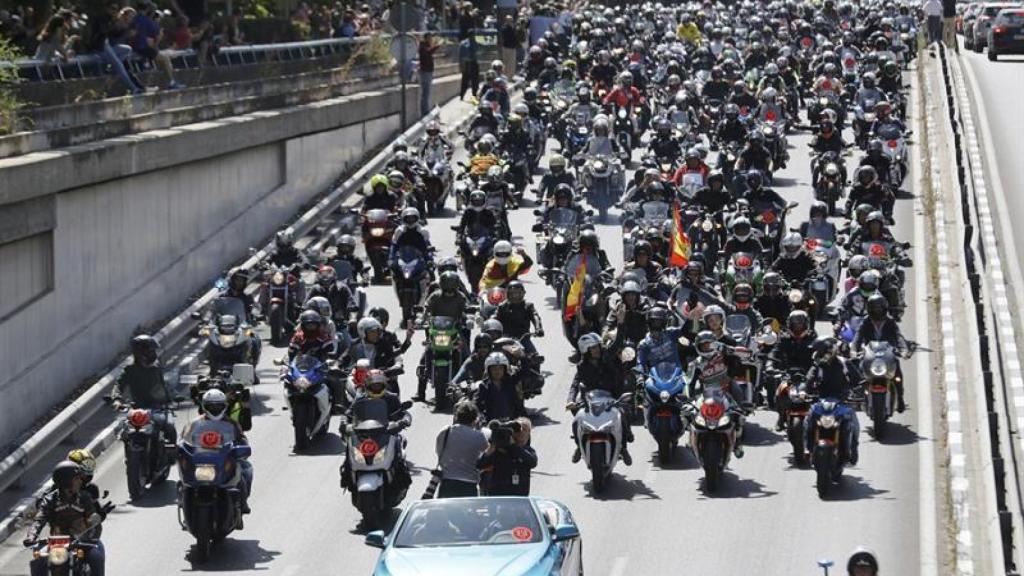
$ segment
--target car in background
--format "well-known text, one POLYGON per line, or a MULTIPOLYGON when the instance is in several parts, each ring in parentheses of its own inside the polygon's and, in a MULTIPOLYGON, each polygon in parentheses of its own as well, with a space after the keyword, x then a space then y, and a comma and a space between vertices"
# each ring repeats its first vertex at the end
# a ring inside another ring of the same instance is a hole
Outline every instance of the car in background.
POLYGON ((379 531, 370 532, 365 539, 367 545, 382 549, 373 574, 377 576, 435 575, 442 576, 579 576, 583 574, 581 537, 579 529, 567 507, 556 501, 539 497, 481 497, 422 500, 414 502, 404 510, 390 534, 379 531))
POLYGON ((968 25, 975 19, 983 4, 979 2, 972 2, 964 9, 962 13, 957 16, 955 23, 956 32, 965 36, 968 25))
POLYGON ((988 32, 987 44, 988 48, 987 56, 990 61, 996 61, 999 55, 1016 54, 1024 54, 1024 7, 1002 9, 993 20, 988 32))
POLYGON ((973 22, 965 30, 965 47, 979 53, 983 50, 986 45, 988 38, 988 32, 991 27, 993 21, 1000 11, 1006 8, 1017 8, 1021 5, 1014 3, 998 2, 1000 3, 989 3, 982 6, 973 22))

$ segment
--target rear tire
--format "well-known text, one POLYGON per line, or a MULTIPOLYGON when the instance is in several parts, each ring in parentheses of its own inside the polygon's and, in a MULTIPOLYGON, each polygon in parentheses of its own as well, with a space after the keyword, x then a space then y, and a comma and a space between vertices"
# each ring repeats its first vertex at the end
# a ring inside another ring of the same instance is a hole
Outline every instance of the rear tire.
POLYGON ((802 430, 792 427, 790 427, 787 433, 793 450, 793 459, 794 465, 801 468, 806 465, 806 453, 804 448, 804 444, 802 436, 802 430))

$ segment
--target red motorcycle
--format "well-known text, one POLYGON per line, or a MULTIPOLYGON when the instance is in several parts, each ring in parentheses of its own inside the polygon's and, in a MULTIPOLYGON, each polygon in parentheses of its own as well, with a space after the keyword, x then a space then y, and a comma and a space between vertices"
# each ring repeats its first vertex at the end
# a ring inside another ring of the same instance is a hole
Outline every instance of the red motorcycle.
POLYGON ((396 228, 396 216, 383 209, 370 209, 363 215, 362 234, 365 249, 374 272, 374 283, 385 283, 389 275, 388 256, 393 235, 396 228))
POLYGON ((302 305, 305 301, 305 288, 297 270, 291 270, 287 267, 271 265, 265 271, 260 293, 260 305, 265 314, 267 322, 271 330, 271 346, 280 346, 286 344, 290 334, 293 332, 300 313, 302 305))

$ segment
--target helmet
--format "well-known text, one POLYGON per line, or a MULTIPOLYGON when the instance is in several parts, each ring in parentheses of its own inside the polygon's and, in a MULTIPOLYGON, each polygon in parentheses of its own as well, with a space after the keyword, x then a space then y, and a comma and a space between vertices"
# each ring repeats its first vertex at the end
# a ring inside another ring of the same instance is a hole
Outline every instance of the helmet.
POLYGON ((698 279, 703 276, 704 268, 703 263, 695 259, 691 258, 687 263, 685 267, 685 274, 688 278, 691 272, 696 272, 698 279))
POLYGON ((867 148, 867 152, 870 154, 881 154, 884 148, 883 144, 881 140, 877 138, 874 138, 869 141, 867 148))
POLYGON ((377 369, 372 369, 368 372, 364 387, 367 396, 371 398, 380 398, 386 393, 387 389, 388 379, 383 370, 377 369))
POLYGON ((686 150, 684 159, 688 161, 691 160, 700 160, 700 151, 695 147, 691 147, 686 150))
POLYGON ((724 186, 725 182, 725 177, 723 173, 719 170, 715 170, 710 172, 707 178, 707 183, 710 188, 711 182, 716 182, 724 186))
POLYGON ((714 316, 718 316, 721 322, 724 323, 725 317, 726 317, 724 309, 718 305, 711 305, 706 308, 702 316, 702 321, 706 326, 710 317, 714 316))
POLYGON ((469 208, 475 211, 479 211, 485 208, 487 197, 486 193, 483 190, 477 189, 471 192, 469 196, 469 208))
POLYGON ((635 244, 633 250, 634 260, 638 254, 642 252, 648 254, 646 255, 651 256, 652 252, 652 248, 649 242, 645 240, 638 240, 635 244))
POLYGON ((592 347, 601 345, 601 339, 599 335, 590 331, 589 333, 584 334, 578 339, 577 346, 580 353, 585 355, 592 347))
POLYGON ((514 114, 518 114, 524 120, 529 114, 529 107, 525 102, 520 102, 515 105, 512 110, 514 114))
POLYGON ((585 230, 581 232, 579 239, 579 244, 580 248, 588 247, 595 250, 599 247, 599 238, 594 230, 585 230))
POLYGON ((876 575, 879 567, 877 560, 872 552, 866 548, 862 547, 858 547, 850 557, 847 564, 847 569, 849 576, 853 575, 854 568, 859 567, 866 567, 871 568, 876 575))
POLYGON ((574 197, 574 195, 570 185, 563 183, 556 186, 554 193, 554 197, 556 201, 564 199, 571 203, 574 197))
POLYGON ((696 335, 694 343, 699 355, 704 358, 710 358, 714 356, 719 352, 721 344, 712 332, 707 330, 703 330, 696 335))
POLYGON ((527 86, 523 91, 523 97, 526 102, 532 102, 536 100, 538 96, 538 93, 535 87, 531 86, 527 86))
POLYGON ((809 215, 812 219, 816 217, 826 218, 828 214, 828 208, 825 202, 819 200, 812 202, 809 211, 809 215))
POLYGON ((491 336, 492 340, 496 340, 504 335, 504 329, 502 324, 499 320, 492 318, 484 322, 481 327, 481 332, 485 333, 491 336))
POLYGON ((639 295, 642 291, 639 283, 633 280, 628 280, 620 286, 619 291, 620 295, 624 296, 627 294, 634 294, 639 295))
MULTIPOLYGON (((394 153, 392 157, 392 164, 398 164, 403 165, 409 163, 409 155, 407 151, 403 150, 394 153)), ((389 179, 391 178, 395 171, 389 172, 389 179)), ((404 180, 404 173, 403 178, 404 180)))
POLYGON ((866 255, 856 255, 851 257, 848 264, 849 276, 859 278, 862 273, 870 267, 870 262, 866 255))
POLYGON ((317 312, 320 315, 321 319, 328 319, 332 317, 332 308, 328 299, 323 296, 316 296, 311 298, 306 302, 305 307, 308 310, 317 312))
POLYGON ((618 82, 624 87, 631 87, 633 83, 633 76, 628 72, 624 72, 618 76, 618 82))
MULTIPOLYGON (((760 171, 756 170, 749 170, 746 175, 746 183, 749 188, 754 191, 759 190, 763 184, 763 177, 760 171)), ((751 134, 760 134, 756 131, 751 134)))
POLYGON ((749 219, 743 216, 740 216, 733 219, 730 224, 730 233, 740 241, 746 241, 751 235, 751 225, 749 219))
POLYGON ((369 317, 377 320, 379 324, 379 328, 383 328, 387 326, 390 318, 390 314, 388 310, 381 306, 377 306, 369 310, 368 315, 369 317))
POLYGON ((376 318, 370 317, 365 317, 360 319, 357 325, 357 333, 361 339, 365 339, 370 332, 377 331, 382 329, 382 325, 376 318))
POLYGON ((548 69, 553 69, 557 68, 557 62, 553 57, 549 57, 544 60, 544 67, 548 69))
POLYGON ((739 309, 744 309, 749 306, 754 297, 754 291, 750 284, 744 283, 739 283, 734 286, 732 293, 733 300, 739 309))
POLYGON ((828 362, 835 356, 836 342, 832 337, 826 336, 820 336, 812 343, 812 352, 814 361, 819 364, 828 362))
POLYGON ((609 132, 609 124, 607 118, 602 116, 594 118, 593 124, 593 128, 594 134, 602 136, 607 136, 609 132))
POLYGON ((522 128, 523 121, 523 117, 515 112, 509 115, 507 122, 509 128, 519 129, 522 128))
POLYGON ((875 74, 872 72, 868 72, 863 76, 862 81, 863 87, 868 88, 873 88, 875 84, 876 80, 875 74))
POLYGON ((248 274, 243 270, 239 269, 232 272, 229 278, 229 287, 239 291, 243 290, 248 283, 248 274))
POLYGON ((868 298, 866 308, 869 316, 874 320, 880 320, 884 319, 888 311, 888 299, 880 293, 876 292, 868 298))
POLYGON ((278 248, 282 248, 291 247, 293 240, 292 235, 288 230, 278 231, 275 235, 275 244, 278 248))
POLYGON ((867 296, 868 294, 873 293, 877 290, 879 282, 879 275, 875 270, 869 269, 861 273, 861 274, 858 278, 858 287, 863 295, 867 296))
POLYGON ((567 163, 567 159, 563 156, 559 154, 554 154, 549 160, 549 169, 553 172, 557 174, 562 172, 566 169, 567 163))
POLYGON ((762 281, 765 290, 767 293, 769 288, 772 288, 774 294, 774 289, 781 289, 784 283, 782 277, 778 272, 770 271, 765 274, 762 281))
POLYGON ((769 62, 765 67, 765 75, 773 77, 779 75, 779 69, 778 65, 774 62, 769 62))
POLYGON ((440 124, 436 120, 432 120, 427 124, 426 129, 426 134, 433 136, 440 134, 440 124))
POLYGON ((474 338, 474 342, 473 346, 475 351, 480 350, 486 350, 490 351, 493 346, 493 338, 489 334, 485 333, 480 333, 474 338))
POLYGON ((810 325, 809 315, 803 310, 794 310, 787 316, 787 327, 792 334, 797 335, 802 335, 807 330, 810 325))
POLYGON ((393 170, 388 173, 388 178, 389 186, 393 188, 400 188, 404 186, 406 179, 405 175, 402 171, 398 170, 393 170))
POLYGON ((724 112, 725 116, 729 119, 737 119, 740 111, 738 106, 734 103, 728 103, 724 108, 724 112))
POLYGON ((323 322, 321 314, 315 310, 304 310, 299 317, 299 324, 303 333, 318 332, 323 322))
POLYGON ((877 210, 873 210, 867 215, 865 220, 865 224, 876 223, 883 225, 885 224, 885 217, 882 211, 877 210))
POLYGON ((453 293, 457 291, 461 282, 457 273, 452 271, 446 271, 441 274, 439 281, 440 287, 443 293, 453 293))
POLYGON ((507 356, 501 352, 491 352, 486 358, 484 364, 485 369, 489 370, 493 366, 503 366, 507 370, 510 364, 507 356))
POLYGON ((441 259, 438 263, 437 266, 438 271, 443 274, 445 272, 453 272, 458 273, 459 268, 458 260, 454 257, 450 256, 441 259))
POLYGON ((504 239, 495 243, 493 251, 495 260, 498 264, 505 265, 510 261, 513 250, 512 244, 504 239))
POLYGON ((803 244, 803 240, 801 236, 798 232, 790 232, 785 235, 781 241, 781 255, 785 258, 789 259, 797 257, 799 254, 803 244))
POLYGON ((94 474, 96 465, 96 460, 91 451, 85 448, 71 450, 69 453, 67 459, 77 464, 80 468, 83 474, 90 477, 94 474))
POLYGON ((477 154, 483 155, 490 154, 492 148, 491 141, 485 138, 481 138, 481 139, 477 141, 475 146, 477 154))
POLYGON ((215 388, 206 391, 201 398, 201 406, 204 413, 210 418, 214 420, 221 420, 227 412, 227 398, 224 392, 215 388))
POLYGON ((380 185, 386 189, 388 185, 388 177, 383 174, 376 174, 372 176, 369 183, 371 191, 376 191, 380 185))
POLYGON ((133 355, 137 361, 141 361, 146 364, 152 364, 157 361, 159 353, 159 344, 151 335, 142 334, 132 338, 130 346, 133 355))
POLYGON ((75 462, 69 459, 61 462, 55 466, 51 474, 52 481, 55 486, 60 489, 70 489, 72 482, 76 477, 81 477, 82 473, 81 467, 75 462))
POLYGON ((519 280, 514 280, 509 282, 506 289, 506 293, 508 297, 508 301, 517 304, 523 301, 525 297, 525 286, 519 280))
POLYGON ((333 287, 337 280, 337 272, 332 266, 322 265, 317 269, 316 278, 316 282, 325 288, 329 288, 333 287))
POLYGON ((869 186, 875 183, 878 177, 877 172, 873 166, 869 165, 861 165, 857 170, 855 174, 855 178, 860 185, 865 186, 869 186))
POLYGON ((657 305, 648 310, 646 317, 648 325, 649 331, 660 331, 667 327, 670 315, 668 309, 661 305, 657 305))
POLYGON ((414 226, 419 223, 420 215, 418 209, 414 207, 407 207, 402 210, 401 216, 403 224, 407 226, 414 226))
POLYGON ((349 234, 344 234, 338 239, 337 246, 338 255, 350 255, 355 252, 356 244, 355 237, 349 234))

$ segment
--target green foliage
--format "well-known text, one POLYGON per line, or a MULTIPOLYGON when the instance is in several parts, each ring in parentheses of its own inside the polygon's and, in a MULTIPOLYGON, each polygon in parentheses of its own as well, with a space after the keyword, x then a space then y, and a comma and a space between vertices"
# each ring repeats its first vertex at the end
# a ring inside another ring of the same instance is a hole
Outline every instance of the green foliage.
MULTIPOLYGON (((20 123, 20 111, 24 106, 13 89, 13 85, 19 81, 16 67, 0 66, 0 135, 10 134, 18 131, 20 123)), ((7 39, 0 37, 0 63, 12 62, 22 57, 19 50, 11 44, 7 39)))

